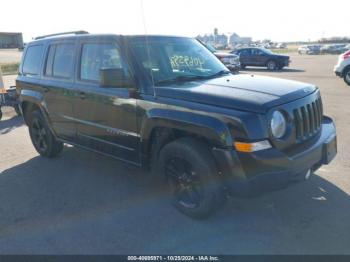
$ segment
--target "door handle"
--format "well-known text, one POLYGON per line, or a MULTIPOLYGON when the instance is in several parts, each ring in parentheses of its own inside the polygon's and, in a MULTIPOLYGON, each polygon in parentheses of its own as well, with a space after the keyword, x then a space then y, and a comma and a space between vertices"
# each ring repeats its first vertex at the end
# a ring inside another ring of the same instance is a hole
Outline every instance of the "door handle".
POLYGON ((80 99, 85 99, 86 97, 86 96, 85 92, 80 92, 79 95, 80 99))

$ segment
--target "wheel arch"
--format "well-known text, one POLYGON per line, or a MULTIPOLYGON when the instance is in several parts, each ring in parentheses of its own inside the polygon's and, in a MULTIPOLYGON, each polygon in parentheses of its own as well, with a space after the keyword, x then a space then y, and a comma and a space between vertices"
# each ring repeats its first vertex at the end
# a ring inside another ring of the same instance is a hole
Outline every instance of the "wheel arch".
MULTIPOLYGON (((19 103, 21 110, 23 114, 23 118, 26 124, 28 124, 28 118, 30 114, 33 110, 38 110, 41 112, 45 119, 49 124, 51 131, 53 131, 51 127, 51 123, 48 112, 47 108, 43 95, 39 92, 36 91, 23 89, 20 93, 19 99, 19 103)), ((54 131, 53 134, 55 134, 54 131)))
POLYGON ((233 142, 230 132, 225 124, 218 119, 210 116, 197 114, 189 112, 162 110, 156 109, 148 115, 148 119, 144 119, 141 131, 141 139, 142 143, 141 150, 142 158, 144 163, 148 163, 157 158, 159 152, 165 145, 177 139, 185 137, 191 137, 202 141, 212 147, 223 147, 231 146, 233 142))
POLYGON ((343 70, 342 71, 342 77, 344 77, 346 72, 350 70, 350 64, 346 66, 345 66, 343 70))

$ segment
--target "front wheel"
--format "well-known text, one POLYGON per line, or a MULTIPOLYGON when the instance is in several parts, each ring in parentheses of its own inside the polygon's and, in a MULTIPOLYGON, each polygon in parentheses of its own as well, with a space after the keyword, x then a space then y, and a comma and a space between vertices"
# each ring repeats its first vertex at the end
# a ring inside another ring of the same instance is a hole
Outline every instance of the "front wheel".
POLYGON ((207 146, 201 142, 190 138, 183 138, 170 143, 163 148, 160 154, 160 169, 161 173, 166 179, 168 183, 170 196, 174 205, 179 211, 188 216, 197 219, 202 219, 207 217, 212 214, 215 209, 220 206, 224 201, 223 191, 219 180, 216 166, 214 161, 207 146))
POLYGON ((56 140, 51 131, 48 125, 41 112, 37 110, 34 111, 29 114, 28 124, 30 137, 35 148, 40 155, 45 157, 52 158, 58 155, 63 149, 63 143, 56 140))
POLYGON ((348 68, 344 73, 344 80, 346 84, 350 86, 350 68, 348 68))
POLYGON ((268 61, 267 65, 267 69, 271 71, 272 71, 276 70, 277 66, 276 62, 272 60, 268 61))

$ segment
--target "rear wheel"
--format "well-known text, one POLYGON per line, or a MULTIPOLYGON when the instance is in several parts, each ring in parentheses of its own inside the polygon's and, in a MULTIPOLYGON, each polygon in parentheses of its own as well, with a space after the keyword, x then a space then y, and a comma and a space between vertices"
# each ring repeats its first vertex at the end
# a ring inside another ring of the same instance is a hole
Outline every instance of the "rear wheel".
POLYGON ((349 67, 346 71, 345 69, 344 76, 344 81, 348 84, 346 85, 350 85, 350 69, 349 67))
POLYGON ((201 219, 208 217, 218 207, 224 202, 223 191, 218 177, 218 173, 215 164, 207 146, 196 140, 187 138, 183 138, 170 143, 163 148, 160 154, 160 173, 165 176, 169 186, 169 191, 172 202, 177 209, 184 214, 192 218, 201 219))
POLYGON ((35 148, 39 154, 45 157, 52 158, 58 155, 62 151, 63 147, 63 143, 56 140, 48 126, 48 125, 41 112, 36 110, 31 112, 28 119, 28 124, 30 136, 33 144, 35 148))

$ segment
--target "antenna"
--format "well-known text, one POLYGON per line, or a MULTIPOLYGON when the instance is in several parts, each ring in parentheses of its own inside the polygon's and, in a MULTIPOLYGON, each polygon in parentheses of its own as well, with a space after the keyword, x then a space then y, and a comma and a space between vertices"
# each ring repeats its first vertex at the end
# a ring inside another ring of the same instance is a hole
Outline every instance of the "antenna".
MULTIPOLYGON (((149 45, 147 29, 145 18, 145 14, 143 0, 140 0, 142 16, 142 19, 144 27, 146 43, 147 53, 148 58, 151 63, 151 58, 149 45)), ((153 91, 153 95, 155 99, 157 97, 156 92, 154 80, 153 71, 151 67, 150 74, 151 72, 151 76, 153 91)))

